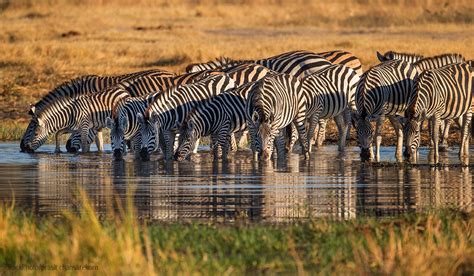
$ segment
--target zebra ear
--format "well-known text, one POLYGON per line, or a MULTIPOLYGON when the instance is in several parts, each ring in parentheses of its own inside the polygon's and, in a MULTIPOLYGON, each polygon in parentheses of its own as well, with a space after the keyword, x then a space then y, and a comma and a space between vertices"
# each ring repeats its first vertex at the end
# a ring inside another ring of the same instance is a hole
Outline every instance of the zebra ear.
POLYGON ((113 122, 112 118, 108 117, 106 119, 106 127, 110 129, 114 128, 113 127, 113 122))
POLYGON ((253 122, 258 122, 259 120, 259 115, 257 111, 255 111, 252 113, 252 117, 251 118, 253 122))
POLYGON ((28 114, 33 116, 34 118, 36 115, 35 111, 35 106, 34 104, 30 104, 30 109, 28 113, 28 114))
POLYGON ((377 51, 377 57, 379 60, 379 61, 383 62, 387 61, 386 57, 377 51))

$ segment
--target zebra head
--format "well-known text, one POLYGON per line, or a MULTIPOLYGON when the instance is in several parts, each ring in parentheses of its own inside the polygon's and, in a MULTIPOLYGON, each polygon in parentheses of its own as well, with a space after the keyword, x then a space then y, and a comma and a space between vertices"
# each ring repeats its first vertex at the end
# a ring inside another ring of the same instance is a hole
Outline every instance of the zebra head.
POLYGON ((29 123, 21 139, 20 144, 20 148, 21 152, 25 152, 26 150, 26 144, 28 144, 31 140, 35 133, 37 126, 38 126, 36 120, 32 119, 29 123))
POLYGON ((30 141, 24 143, 25 151, 30 153, 33 152, 46 142, 47 139, 49 135, 49 131, 48 124, 45 120, 38 116, 34 116, 32 120, 36 126, 34 133, 31 138, 30 141))
POLYGON ((140 151, 139 155, 143 161, 149 161, 151 153, 158 149, 159 141, 158 142, 159 132, 159 126, 158 115, 152 111, 150 115, 145 117, 142 113, 137 113, 137 120, 139 124, 140 128, 140 134, 142 139, 141 144, 140 151))
POLYGON ((414 105, 411 105, 405 112, 406 123, 403 130, 405 139, 405 144, 404 157, 411 162, 416 161, 416 153, 420 144, 421 137, 420 133, 421 125, 426 116, 423 113, 417 112, 414 105))
POLYGON ((252 124, 251 128, 255 130, 253 143, 254 151, 254 158, 256 158, 255 153, 258 154, 259 159, 264 160, 269 160, 273 151, 274 141, 275 137, 278 133, 279 129, 273 126, 272 123, 274 121, 274 117, 273 113, 266 115, 261 109, 257 109, 253 111, 250 124, 252 124))
POLYGON ((127 132, 129 124, 128 117, 126 111, 123 107, 124 106, 120 104, 112 109, 112 117, 108 117, 106 120, 106 126, 111 130, 110 135, 111 144, 113 155, 116 160, 121 160, 126 153, 127 153, 127 149, 125 139, 125 133, 127 132))
POLYGON ((181 127, 179 133, 179 140, 178 147, 173 158, 177 161, 182 161, 188 157, 195 147, 196 143, 199 138, 199 132, 198 127, 199 127, 195 121, 192 117, 188 116, 189 119, 186 120, 181 127))
POLYGON ((357 131, 357 138, 361 152, 360 155, 362 161, 368 161, 372 158, 370 149, 371 149, 373 138, 373 132, 374 134, 373 128, 371 122, 375 118, 372 116, 368 116, 366 112, 362 112, 360 115, 358 112, 353 112, 353 123, 356 127, 357 131))

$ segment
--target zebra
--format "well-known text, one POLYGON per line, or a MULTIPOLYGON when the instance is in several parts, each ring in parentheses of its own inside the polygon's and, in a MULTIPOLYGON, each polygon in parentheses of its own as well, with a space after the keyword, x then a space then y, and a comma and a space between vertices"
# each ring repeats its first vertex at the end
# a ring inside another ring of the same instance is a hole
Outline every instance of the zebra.
POLYGON ((357 111, 353 114, 356 127, 358 140, 361 151, 360 155, 362 160, 365 161, 373 157, 372 151, 373 131, 371 121, 376 120, 375 137, 375 161, 380 162, 381 126, 386 117, 389 118, 396 132, 397 138, 397 145, 395 155, 398 161, 402 160, 403 133, 400 115, 402 115, 406 108, 408 103, 409 95, 412 89, 414 81, 417 75, 417 71, 413 64, 400 60, 389 60, 373 67, 366 71, 361 77, 356 89, 355 98, 357 111))
POLYGON ((301 83, 297 78, 287 74, 275 73, 268 74, 250 91, 246 105, 246 111, 247 123, 252 139, 252 147, 254 159, 261 158, 259 159, 269 160, 273 150, 273 142, 278 132, 282 129, 293 123, 297 129, 302 150, 305 158, 309 158, 309 155, 305 125, 307 103, 301 88, 301 83))
POLYGON ((231 134, 237 132, 246 130, 246 125, 245 106, 248 94, 258 82, 251 82, 244 85, 213 97, 194 108, 188 115, 180 129, 179 143, 174 156, 175 160, 180 161, 184 160, 190 153, 193 148, 195 148, 196 142, 201 137, 210 135, 214 159, 218 159, 218 144, 222 149, 222 159, 226 161, 231 142, 231 134))
POLYGON ((461 142, 459 157, 463 165, 467 165, 469 161, 469 128, 472 116, 472 99, 474 95, 473 82, 474 72, 467 63, 456 63, 439 68, 426 70, 421 73, 417 78, 411 94, 408 107, 405 112, 405 116, 407 120, 404 130, 406 138, 405 143, 408 158, 416 162, 416 156, 413 152, 413 145, 419 144, 415 140, 420 138, 420 124, 425 119, 429 119, 432 123, 431 138, 434 151, 434 162, 436 165, 439 161, 438 145, 439 137, 439 128, 440 120, 452 119, 462 117, 461 142))
MULTIPOLYGON (((53 133, 56 133, 56 137, 64 133, 75 132, 74 128, 76 125, 80 111, 76 105, 79 103, 83 103, 84 110, 81 113, 93 112, 94 108, 104 108, 104 103, 96 102, 91 102, 93 99, 97 101, 106 99, 115 98, 113 95, 108 96, 105 94, 119 92, 124 95, 130 95, 127 88, 133 88, 132 81, 141 79, 147 76, 153 76, 153 78, 171 78, 175 76, 174 73, 158 70, 148 70, 136 74, 135 78, 131 77, 113 86, 108 88, 101 92, 84 94, 77 96, 73 98, 69 97, 64 97, 52 102, 39 113, 32 117, 38 125, 31 140, 25 147, 30 151, 34 151, 45 142, 48 136, 53 133), (89 102, 90 106, 86 107, 85 102, 89 102), (100 93, 100 97, 92 97, 100 93), (82 100, 78 101, 79 97, 82 100), (89 96, 93 98, 88 99, 89 96)), ((88 134, 85 132, 80 134, 81 146, 87 139, 88 134)), ((109 106, 113 103, 107 101, 105 104, 109 106)), ((106 113, 111 112, 104 109, 101 111, 106 113)), ((102 146, 98 146, 100 152, 103 149, 102 146)), ((100 132, 101 128, 93 128, 100 132)), ((131 90, 133 93, 137 93, 137 90, 131 90)), ((73 138, 78 136, 73 134, 73 138)), ((75 144, 73 141, 71 144, 75 144)), ((132 95, 138 96, 137 94, 132 95)))
POLYGON ((380 62, 384 62, 392 60, 401 60, 410 63, 415 63, 424 58, 424 56, 417 54, 407 53, 403 53, 391 51, 389 51, 384 54, 382 54, 377 51, 377 57, 380 62))
MULTIPOLYGON (((307 116, 310 122, 308 137, 313 137, 314 130, 321 119, 335 118, 339 133, 339 141, 338 146, 339 151, 344 151, 347 129, 350 122, 351 109, 350 105, 354 104, 355 90, 360 76, 352 69, 343 65, 334 64, 318 72, 306 77, 302 81, 302 89, 307 101, 307 116)), ((309 143, 309 151, 311 152, 311 143, 309 143)))
MULTIPOLYGON (((254 63, 262 65, 272 70, 277 72, 289 74, 299 78, 310 75, 334 63, 345 65, 355 70, 360 76, 362 73, 362 66, 360 60, 355 56, 348 52, 338 50, 323 52, 317 54, 309 51, 300 50, 298 51, 293 51, 270 57, 265 59, 255 60, 234 60, 224 57, 220 58, 215 61, 210 61, 206 63, 194 64, 189 64, 185 71, 191 72, 195 71, 217 69, 244 63, 254 63)), ((317 145, 320 146, 325 138, 326 120, 320 120, 317 138, 317 145)), ((296 138, 297 134, 293 130, 292 139, 296 138)))
MULTIPOLYGON (((420 60, 415 63, 416 68, 419 73, 425 70, 434 69, 442 67, 446 65, 457 63, 462 63, 466 61, 463 56, 459 54, 454 53, 452 54, 444 54, 432 57, 426 58, 420 60)), ((447 141, 448 141, 450 125, 452 120, 444 120, 446 121, 441 121, 440 125, 440 129, 442 129, 442 133, 440 141, 439 148, 442 152, 443 151, 447 150, 448 146, 447 141)), ((462 127, 462 121, 458 119, 458 124, 462 127)), ((428 124, 431 129, 431 123, 429 120, 428 124)))
MULTIPOLYGON (((32 117, 22 138, 20 144, 21 151, 28 151, 26 146, 31 140, 35 133, 37 126, 37 118, 42 117, 45 110, 50 111, 53 106, 56 110, 60 110, 69 104, 70 101, 80 95, 99 92, 106 88, 128 79, 135 78, 141 75, 159 71, 171 75, 172 73, 161 70, 149 70, 114 76, 106 76, 88 75, 79 77, 61 84, 51 91, 35 104, 30 106, 29 114, 32 117)), ((59 135, 56 135, 56 152, 60 152, 59 143, 59 135)))
MULTIPOLYGON (((209 76, 210 72, 206 71, 201 72, 182 74, 171 78, 161 79, 148 79, 139 82, 145 82, 149 85, 145 87, 140 85, 133 89, 136 92, 132 95, 143 95, 136 97, 127 97, 120 101, 112 108, 111 117, 107 118, 106 125, 111 131, 110 136, 111 144, 113 153, 116 160, 122 159, 123 155, 127 153, 125 140, 130 141, 132 149, 137 157, 141 146, 140 125, 137 120, 136 113, 143 113, 148 105, 161 93, 172 87, 195 82, 209 76)), ((128 87, 136 87, 135 83, 128 87)))
POLYGON ((144 161, 149 160, 150 154, 157 149, 158 145, 161 144, 163 148, 164 158, 168 160, 172 158, 173 145, 175 133, 174 132, 183 122, 186 118, 187 113, 194 107, 204 100, 217 95, 227 90, 235 87, 234 80, 224 73, 220 74, 214 74, 196 83, 176 87, 168 90, 158 95, 153 102, 149 104, 143 115, 139 112, 136 116, 140 124, 142 143, 140 151, 140 155, 144 161), (158 144, 158 137, 163 141, 158 144))

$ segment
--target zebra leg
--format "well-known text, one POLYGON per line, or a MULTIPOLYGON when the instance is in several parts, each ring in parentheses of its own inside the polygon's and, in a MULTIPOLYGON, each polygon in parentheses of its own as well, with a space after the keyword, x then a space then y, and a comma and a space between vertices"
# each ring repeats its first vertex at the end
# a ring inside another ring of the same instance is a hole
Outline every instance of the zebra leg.
MULTIPOLYGON (((233 151, 237 151, 237 144, 236 140, 235 135, 234 133, 231 133, 230 138, 230 150, 233 151)), ((222 145, 221 146, 222 148, 222 145)))
MULTIPOLYGON (((320 120, 319 117, 319 112, 317 111, 311 116, 310 120, 308 134, 308 138, 310 139, 315 136, 314 135, 315 128, 319 126, 319 127, 321 126, 320 122, 325 120, 320 120)), ((308 144, 308 151, 311 152, 312 150, 312 144, 311 140, 308 144)), ((319 137, 319 130, 317 136, 319 137)))
POLYGON ((433 160, 434 164, 438 164, 439 162, 439 153, 438 149, 439 141, 439 130, 440 120, 433 116, 431 120, 431 139, 433 147, 432 146, 433 152, 434 153, 433 160))
POLYGON ((197 153, 198 151, 199 144, 200 140, 200 138, 198 138, 195 143, 194 150, 193 148, 193 153, 197 153))
POLYGON ((472 116, 472 112, 470 112, 465 114, 463 120, 462 119, 461 145, 459 153, 459 158, 463 166, 464 165, 468 165, 469 163, 469 145, 470 131, 472 116))
POLYGON ((249 142, 248 136, 249 134, 248 130, 243 130, 245 131, 242 131, 238 144, 239 149, 241 149, 245 147, 249 142))
POLYGON ((338 129, 339 138, 338 141, 338 149, 341 153, 342 152, 345 150, 346 138, 348 126, 344 117, 346 115, 343 113, 338 115, 334 117, 336 124, 336 125, 338 129))
POLYGON ((211 144, 210 146, 213 153, 213 160, 215 161, 219 159, 219 148, 217 135, 213 134, 215 135, 211 135, 211 144))
POLYGON ((250 140, 250 147, 252 151, 253 159, 254 161, 258 161, 258 153, 255 145, 256 143, 256 131, 254 128, 252 123, 247 122, 247 126, 249 134, 250 140))
POLYGON ((61 131, 56 132, 55 137, 55 153, 61 153, 60 147, 60 143, 59 138, 60 140, 60 135, 61 135, 66 132, 63 130, 59 130, 61 131))
POLYGON ((104 150, 103 136, 102 129, 98 130, 95 136, 95 142, 98 149, 98 152, 103 152, 104 150))
POLYGON ((305 159, 309 159, 308 143, 308 139, 305 127, 305 116, 303 111, 302 113, 298 114, 294 120, 293 122, 295 125, 298 131, 299 139, 302 150, 302 154, 304 155, 305 159))
POLYGON ((380 116, 376 122, 375 137, 376 141, 375 142, 375 160, 376 162, 380 162, 380 148, 382 140, 381 129, 382 129, 382 125, 385 119, 384 115, 380 116))
POLYGON ((351 129, 352 111, 349 107, 344 110, 344 116, 345 124, 347 125, 346 140, 350 140, 351 136, 351 129))
POLYGON ((232 132, 231 134, 227 133, 222 133, 224 134, 218 136, 220 136, 220 146, 222 150, 222 159, 224 162, 228 161, 228 156, 229 150, 232 150, 231 145, 235 140, 234 138, 232 142, 232 132))
POLYGON ((322 146, 325 140, 326 134, 326 130, 327 120, 325 119, 320 119, 318 122, 318 131, 317 140, 317 144, 316 144, 318 148, 322 146))
POLYGON ((164 135, 165 139, 165 147, 164 156, 165 160, 171 160, 173 157, 176 134, 174 131, 168 130, 169 131, 165 131, 164 135))
MULTIPOLYGON (((395 131, 397 138, 396 150, 395 155, 397 162, 402 162, 403 160, 403 152, 402 154, 403 148, 403 127, 399 120, 394 116, 389 116, 389 119, 395 131)), ((416 150, 415 152, 412 154, 416 154, 416 150)))
POLYGON ((282 156, 286 156, 287 150, 286 143, 287 145, 287 141, 288 132, 287 134, 288 129, 284 128, 286 129, 282 129, 279 134, 275 137, 274 144, 274 146, 276 150, 277 158, 281 158, 282 156))

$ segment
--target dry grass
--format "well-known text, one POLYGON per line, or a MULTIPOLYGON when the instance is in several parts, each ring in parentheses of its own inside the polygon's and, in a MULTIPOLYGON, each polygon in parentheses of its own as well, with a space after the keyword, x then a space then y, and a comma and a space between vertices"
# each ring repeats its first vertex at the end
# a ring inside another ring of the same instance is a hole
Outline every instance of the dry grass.
POLYGON ((27 118, 28 106, 61 82, 82 74, 115 74, 158 67, 181 72, 188 63, 209 60, 222 55, 238 58, 260 58, 295 49, 308 49, 316 52, 334 49, 344 49, 352 52, 360 58, 366 68, 376 63, 375 52, 392 49, 430 55, 446 52, 459 52, 470 58, 474 57, 472 46, 474 42, 474 9, 470 0, 447 1, 431 0, 418 1, 408 0, 307 1, 264 0, 256 1, 242 0, 235 3, 231 1, 182 0, 173 2, 144 0, 139 1, 123 0, 82 1, 76 0, 59 0, 37 1, 28 0, 0 1, 0 74, 2 78, 0 85, 0 120, 27 118))
POLYGON ((129 274, 215 274, 270 273, 306 273, 337 274, 428 275, 437 274, 441 275, 470 274, 474 272, 473 215, 446 210, 424 215, 410 215, 387 220, 365 218, 348 221, 336 221, 329 219, 320 219, 293 224, 267 225, 253 224, 217 225, 190 223, 154 224, 148 225, 135 219, 133 209, 129 203, 127 210, 114 215, 110 213, 104 221, 100 221, 88 201, 83 199, 79 214, 66 213, 64 218, 60 219, 31 217, 12 207, 0 207, 0 273, 10 273, 21 267, 51 267, 65 265, 87 265, 101 272, 129 274))

